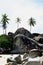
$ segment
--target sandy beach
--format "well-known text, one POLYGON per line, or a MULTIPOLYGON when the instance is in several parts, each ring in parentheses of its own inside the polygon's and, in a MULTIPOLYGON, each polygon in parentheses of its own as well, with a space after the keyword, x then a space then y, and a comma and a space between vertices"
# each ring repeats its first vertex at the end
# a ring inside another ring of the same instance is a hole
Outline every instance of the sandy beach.
MULTIPOLYGON (((7 58, 11 58, 11 56, 13 60, 17 55, 0 55, 1 56, 3 57, 0 57, 0 65, 5 65, 7 62, 7 58)), ((37 58, 29 58, 28 61, 40 61, 40 57, 35 57, 37 58)), ((23 56, 21 54, 21 56, 23 60, 23 56)))

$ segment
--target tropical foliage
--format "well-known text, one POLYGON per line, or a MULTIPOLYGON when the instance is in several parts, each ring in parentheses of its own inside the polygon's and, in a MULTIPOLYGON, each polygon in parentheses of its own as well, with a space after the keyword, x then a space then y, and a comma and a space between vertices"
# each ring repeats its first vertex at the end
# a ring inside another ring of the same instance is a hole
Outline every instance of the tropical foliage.
POLYGON ((29 22, 30 28, 30 33, 31 31, 31 26, 33 26, 33 28, 36 23, 35 19, 31 17, 28 22, 29 22))
POLYGON ((8 22, 9 18, 6 17, 8 17, 7 14, 3 14, 2 16, 2 20, 1 21, 3 29, 3 34, 5 29, 5 35, 6 33, 7 23, 10 23, 8 22))
POLYGON ((9 39, 7 35, 1 35, 0 38, 0 47, 5 48, 11 48, 12 46, 11 40, 10 42, 9 39))
POLYGON ((21 21, 19 17, 16 18, 17 28, 19 28, 19 23, 22 23, 19 21, 21 21))

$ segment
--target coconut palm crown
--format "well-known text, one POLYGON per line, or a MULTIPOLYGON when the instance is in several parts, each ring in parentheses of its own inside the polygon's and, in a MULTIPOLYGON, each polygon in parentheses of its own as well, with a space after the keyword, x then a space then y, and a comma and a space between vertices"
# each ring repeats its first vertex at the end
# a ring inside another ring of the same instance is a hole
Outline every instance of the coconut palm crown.
POLYGON ((3 29, 3 34, 5 29, 5 35, 6 33, 7 23, 10 23, 8 22, 9 18, 6 17, 8 17, 7 14, 3 14, 2 16, 2 20, 1 21, 3 29))
POLYGON ((19 28, 19 23, 22 23, 19 21, 21 21, 19 17, 16 18, 17 28, 19 28))
POLYGON ((35 19, 31 17, 29 20, 30 30, 31 33, 31 26, 33 26, 33 28, 36 23, 35 19))

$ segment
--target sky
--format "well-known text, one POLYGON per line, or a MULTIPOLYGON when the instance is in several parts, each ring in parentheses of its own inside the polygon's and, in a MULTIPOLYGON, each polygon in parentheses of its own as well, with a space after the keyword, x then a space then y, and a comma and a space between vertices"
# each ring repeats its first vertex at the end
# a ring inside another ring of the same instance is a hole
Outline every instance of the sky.
MULTIPOLYGON (((7 14, 9 19, 10 19, 9 22, 9 24, 7 24, 7 34, 10 30, 10 32, 15 32, 17 30, 17 26, 16 19, 18 16, 21 20, 21 23, 19 24, 19 28, 22 27, 23 27, 28 30, 30 31, 30 25, 29 27, 28 22, 29 18, 33 17, 35 19, 36 23, 37 24, 33 27, 32 28, 31 32, 34 33, 43 33, 43 0, 0 0, 0 22, 2 18, 2 14, 6 13, 7 14)), ((0 34, 4 33, 3 32, 3 29, 0 23, 0 34)))

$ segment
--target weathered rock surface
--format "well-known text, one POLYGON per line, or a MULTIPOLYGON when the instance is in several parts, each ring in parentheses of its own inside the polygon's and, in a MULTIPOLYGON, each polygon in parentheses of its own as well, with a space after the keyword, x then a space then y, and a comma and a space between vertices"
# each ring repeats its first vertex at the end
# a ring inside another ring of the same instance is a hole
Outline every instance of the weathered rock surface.
POLYGON ((35 36, 33 35, 29 32, 29 31, 24 28, 19 28, 14 34, 15 37, 17 34, 22 34, 26 36, 31 38, 35 36))
POLYGON ((41 44, 43 44, 43 36, 39 35, 40 36, 36 36, 35 35, 34 40, 40 43, 41 44))
POLYGON ((10 59, 12 58, 7 58, 7 63, 11 62, 15 62, 17 61, 10 59))
POLYGON ((25 53, 24 52, 23 59, 25 59, 29 57, 29 54, 25 53))
POLYGON ((38 33, 34 33, 31 35, 34 35, 34 37, 37 36, 41 35, 38 33))
POLYGON ((39 61, 38 62, 36 61, 31 61, 24 64, 25 65, 41 65, 39 61))
POLYGON ((21 56, 20 55, 15 58, 17 64, 21 64, 22 63, 21 56))
POLYGON ((34 57, 42 56, 42 54, 40 50, 38 49, 33 49, 29 51, 29 57, 36 58, 34 57))
POLYGON ((19 28, 15 33, 9 32, 8 35, 10 38, 11 41, 12 39, 13 47, 13 51, 12 49, 11 53, 21 53, 28 52, 28 54, 30 50, 35 49, 43 50, 43 34, 35 33, 32 34, 27 30, 23 28, 19 28))
POLYGON ((14 39, 14 44, 13 49, 16 45, 16 48, 14 48, 18 51, 16 52, 28 52, 28 50, 35 49, 43 49, 43 44, 41 44, 30 38, 22 34, 19 34, 15 36, 14 39))
POLYGON ((16 64, 18 63, 14 62, 10 65, 18 65, 16 64))

